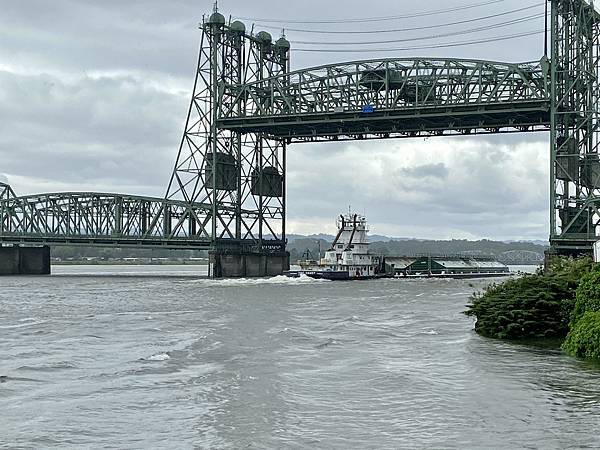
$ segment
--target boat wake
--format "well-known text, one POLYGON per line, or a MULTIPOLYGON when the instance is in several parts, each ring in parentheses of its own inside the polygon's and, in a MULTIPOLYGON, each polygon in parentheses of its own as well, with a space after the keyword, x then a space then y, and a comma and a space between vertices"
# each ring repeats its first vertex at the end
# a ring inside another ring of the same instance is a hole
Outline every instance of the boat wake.
POLYGON ((140 358, 140 360, 145 361, 162 361, 169 360, 170 356, 166 353, 157 353, 145 358, 140 358))
POLYGON ((280 275, 268 278, 246 278, 224 279, 200 279, 189 281, 188 282, 200 284, 207 286, 223 287, 257 285, 296 285, 313 284, 327 282, 331 280, 315 279, 303 274, 299 276, 294 278, 280 275))

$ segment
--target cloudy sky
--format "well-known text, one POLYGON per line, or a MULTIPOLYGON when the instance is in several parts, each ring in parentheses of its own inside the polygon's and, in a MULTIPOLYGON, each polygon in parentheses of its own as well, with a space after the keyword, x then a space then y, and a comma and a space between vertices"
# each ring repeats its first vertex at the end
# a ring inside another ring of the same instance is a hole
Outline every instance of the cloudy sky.
MULTIPOLYGON (((198 22, 212 10, 212 2, 197 0, 3 0, 0 18, 0 180, 8 181, 19 194, 73 190, 89 190, 163 196, 175 159, 191 93, 199 38, 198 22)), ((373 233, 401 237, 442 238, 546 239, 548 234, 548 137, 546 133, 511 135, 303 144, 288 147, 288 231, 294 233, 333 232, 334 217, 349 206, 367 215, 373 233)), ((406 48, 479 40, 543 30, 544 0, 431 0, 423 3, 410 0, 306 0, 294 2, 267 0, 221 0, 218 5, 223 15, 243 18, 249 27, 254 21, 256 32, 265 27, 277 38, 284 27, 294 49, 369 49, 365 52, 328 53, 292 51, 292 68, 357 59, 422 56, 470 58, 515 62, 539 60, 543 52, 543 34, 481 44, 415 50, 406 48), (397 40, 401 42, 366 46, 332 46, 331 41, 397 40), (401 30, 388 33, 358 34, 322 34, 296 30, 354 31, 401 30), (433 39, 433 35, 458 32, 475 28, 480 31, 433 39), (401 16, 392 20, 356 22, 352 19, 401 16), (470 23, 444 26, 446 24, 496 15, 470 23), (297 23, 301 21, 339 20, 329 24, 297 23), (420 31, 405 29, 434 26, 420 31), (392 47, 392 52, 372 51, 392 47), (324 44, 301 44, 307 40, 324 44)))

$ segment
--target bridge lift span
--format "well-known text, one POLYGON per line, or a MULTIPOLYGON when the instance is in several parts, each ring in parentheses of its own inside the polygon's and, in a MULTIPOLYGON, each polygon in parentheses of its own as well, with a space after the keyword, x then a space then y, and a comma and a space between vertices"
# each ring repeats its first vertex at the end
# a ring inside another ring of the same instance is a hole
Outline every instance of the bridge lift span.
POLYGON ((101 193, 62 193, 17 197, 7 185, 0 186, 0 243, 99 245, 199 249, 210 249, 212 276, 249 276, 281 273, 289 263, 285 250, 286 146, 300 142, 541 131, 550 131, 550 244, 555 253, 572 255, 591 252, 600 224, 600 182, 599 135, 600 15, 587 0, 548 0, 551 7, 551 53, 534 62, 516 64, 473 60, 439 59, 386 59, 340 63, 290 72, 290 43, 283 37, 274 42, 268 32, 249 33, 241 21, 228 22, 217 10, 201 24, 202 35, 192 99, 171 180, 164 199, 101 193))

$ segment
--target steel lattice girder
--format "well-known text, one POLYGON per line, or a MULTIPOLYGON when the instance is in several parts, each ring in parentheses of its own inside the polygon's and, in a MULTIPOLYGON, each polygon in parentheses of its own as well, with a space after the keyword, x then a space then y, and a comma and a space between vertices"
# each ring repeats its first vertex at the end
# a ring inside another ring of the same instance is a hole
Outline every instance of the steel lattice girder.
POLYGON ((222 128, 243 132, 259 132, 294 141, 370 137, 409 137, 425 134, 461 133, 547 130, 550 124, 549 62, 544 58, 537 63, 508 64, 486 61, 446 59, 388 59, 329 65, 306 69, 252 83, 224 86, 222 97, 234 97, 236 101, 221 104, 218 124, 222 128))
MULTIPOLYGON (((190 204, 184 201, 168 200, 157 198, 116 194, 66 192, 68 193, 43 194, 20 197, 11 196, 3 197, 0 201, 0 242, 100 245, 197 249, 210 248, 211 238, 207 228, 210 218, 211 206, 204 204, 190 204)), ((252 213, 242 211, 242 215, 247 216, 252 213)))
POLYGON ((10 185, 0 182, 0 201, 5 200, 7 200, 16 197, 16 196, 10 185))

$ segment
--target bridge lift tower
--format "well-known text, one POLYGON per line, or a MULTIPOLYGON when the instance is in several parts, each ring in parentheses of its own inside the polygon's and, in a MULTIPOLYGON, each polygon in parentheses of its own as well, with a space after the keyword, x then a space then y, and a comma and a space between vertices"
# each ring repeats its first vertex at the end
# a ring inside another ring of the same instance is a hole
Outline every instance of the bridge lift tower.
POLYGON ((220 112, 233 106, 242 114, 242 101, 234 105, 234 95, 223 95, 229 87, 262 80, 285 75, 289 70, 289 42, 283 37, 273 43, 270 33, 247 34, 244 23, 237 21, 227 24, 223 15, 215 7, 213 14, 201 24, 202 34, 194 90, 174 170, 166 194, 167 199, 180 199, 190 203, 205 203, 211 205, 200 220, 211 240, 211 267, 213 276, 240 276, 278 274, 289 268, 289 256, 285 248, 285 202, 286 144, 284 140, 273 139, 261 133, 231 131, 217 126, 220 112))
POLYGON ((590 253, 594 242, 599 239, 597 235, 600 218, 600 165, 598 149, 600 144, 599 100, 600 90, 599 78, 600 74, 600 26, 599 15, 592 3, 582 0, 551 0, 551 78, 550 82, 551 124, 550 152, 551 160, 550 191, 551 195, 550 216, 550 243, 553 251, 559 254, 575 255, 583 252, 590 253))

